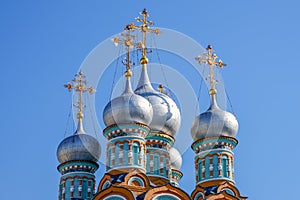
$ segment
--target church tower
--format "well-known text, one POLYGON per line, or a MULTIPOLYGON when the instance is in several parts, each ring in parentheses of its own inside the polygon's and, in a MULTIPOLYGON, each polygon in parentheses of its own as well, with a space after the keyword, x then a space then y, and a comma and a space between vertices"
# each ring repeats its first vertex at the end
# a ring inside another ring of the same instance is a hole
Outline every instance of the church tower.
MULTIPOLYGON (((126 81, 124 92, 118 97, 110 101, 106 106, 103 113, 103 117, 106 127, 103 132, 104 136, 108 139, 106 156, 107 156, 106 172, 99 185, 97 194, 95 195, 94 200, 139 200, 148 199, 159 200, 166 199, 171 200, 190 199, 189 195, 176 186, 179 178, 175 178, 175 172, 173 184, 170 180, 172 172, 171 167, 170 150, 175 140, 173 138, 180 124, 180 113, 174 101, 166 95, 161 92, 154 90, 150 82, 146 69, 148 61, 146 56, 147 52, 146 43, 146 34, 150 32, 158 34, 159 30, 150 28, 153 23, 147 20, 148 14, 145 8, 141 13, 142 19, 136 18, 140 25, 136 25, 133 23, 126 25, 125 32, 121 34, 121 38, 117 37, 113 38, 113 43, 124 45, 127 50, 127 55, 123 63, 126 67, 125 77, 126 81), (142 52, 142 57, 139 62, 142 66, 142 71, 139 83, 134 93, 131 86, 131 79, 132 73, 130 69, 132 63, 130 59, 130 49, 137 46, 142 52), (142 32, 143 37, 143 41, 135 42, 131 32, 138 31, 142 32)), ((176 164, 176 170, 182 164, 176 164)))
POLYGON ((146 142, 147 150, 146 154, 147 160, 147 175, 153 184, 160 185, 170 182, 171 168, 170 156, 169 152, 175 141, 174 137, 180 126, 181 116, 177 105, 170 97, 163 93, 164 87, 161 85, 158 87, 159 91, 157 91, 153 88, 148 76, 147 69, 148 60, 146 56, 147 52, 146 43, 147 45, 146 37, 148 32, 154 32, 157 36, 160 32, 159 28, 153 29, 149 28, 153 23, 152 21, 148 21, 147 17, 149 16, 148 12, 145 9, 141 14, 144 19, 136 19, 142 24, 135 27, 141 31, 143 36, 142 57, 140 62, 142 66, 142 69, 139 82, 135 91, 135 93, 147 99, 152 106, 153 110, 153 115, 151 123, 149 125, 150 131, 146 138, 146 142))
POLYGON ((235 186, 234 177, 234 158, 232 150, 235 148, 238 142, 235 138, 235 136, 238 130, 238 123, 234 115, 221 109, 217 103, 217 90, 215 89, 214 68, 216 66, 221 68, 226 65, 221 60, 217 61, 217 55, 213 51, 212 47, 209 45, 206 50, 208 50, 202 56, 198 56, 199 63, 209 65, 210 69, 210 90, 209 92, 211 100, 209 109, 205 112, 196 117, 192 125, 191 134, 194 141, 192 148, 196 154, 195 159, 196 181, 196 187, 192 194, 192 199, 199 200, 225 199, 232 200, 240 199, 241 200, 247 198, 241 196, 238 190, 235 186))
POLYGON ((89 135, 84 131, 83 124, 83 103, 82 99, 83 93, 88 91, 91 93, 95 91, 92 87, 86 88, 86 82, 85 77, 81 71, 75 76, 74 85, 70 83, 64 86, 70 90, 74 89, 77 94, 78 98, 77 106, 78 110, 77 116, 78 122, 77 129, 74 134, 64 139, 59 145, 57 149, 57 157, 60 164, 57 168, 61 175, 59 189, 59 200, 91 200, 95 193, 96 183, 94 174, 99 166, 97 162, 100 156, 100 145, 98 141, 93 137, 89 135))

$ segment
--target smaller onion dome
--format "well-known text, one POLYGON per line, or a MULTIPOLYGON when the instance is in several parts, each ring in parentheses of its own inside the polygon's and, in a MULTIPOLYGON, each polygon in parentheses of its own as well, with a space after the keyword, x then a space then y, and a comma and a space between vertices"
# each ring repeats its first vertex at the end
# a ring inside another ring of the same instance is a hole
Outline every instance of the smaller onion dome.
POLYGON ((70 161, 76 161, 80 160, 97 162, 100 158, 101 150, 99 142, 93 137, 85 133, 82 126, 82 119, 78 119, 78 127, 76 131, 73 135, 66 138, 60 143, 57 149, 57 156, 58 160, 60 163, 64 163, 70 161))
POLYGON ((180 170, 180 169, 182 165, 182 158, 180 153, 176 148, 172 147, 169 152, 170 156, 171 168, 173 169, 180 170))
POLYGON ((131 78, 127 77, 125 89, 121 96, 114 99, 107 104, 103 112, 103 119, 106 126, 109 126, 115 124, 133 123, 133 122, 142 124, 149 125, 152 119, 153 112, 151 104, 146 99, 141 96, 134 94, 131 87, 130 79, 131 78))
POLYGON ((215 96, 216 95, 212 95, 211 98, 211 105, 207 111, 197 116, 192 124, 191 131, 191 135, 195 142, 196 141, 204 138, 211 137, 224 136, 235 137, 238 130, 238 122, 234 115, 230 113, 219 108, 216 101, 215 96))
POLYGON ((152 131, 156 131, 163 132, 169 135, 174 136, 180 127, 181 117, 178 107, 172 98, 162 93, 155 91, 150 83, 149 78, 147 73, 146 64, 142 65, 142 71, 138 85, 135 91, 135 93, 147 99, 151 103, 153 110, 153 117, 151 122, 149 126, 152 131))

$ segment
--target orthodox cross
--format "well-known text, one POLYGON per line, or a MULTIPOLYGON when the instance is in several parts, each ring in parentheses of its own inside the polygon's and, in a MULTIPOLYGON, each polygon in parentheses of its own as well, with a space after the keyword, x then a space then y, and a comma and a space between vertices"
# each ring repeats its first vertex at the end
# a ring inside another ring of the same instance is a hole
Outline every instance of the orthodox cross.
POLYGON ((214 53, 213 54, 214 50, 213 50, 211 45, 208 45, 207 49, 206 47, 207 52, 204 52, 202 57, 200 54, 196 59, 199 63, 200 65, 203 64, 208 64, 210 67, 209 80, 210 78, 210 85, 211 89, 210 90, 210 94, 212 95, 216 94, 215 84, 214 71, 214 67, 217 66, 221 68, 228 65, 222 63, 224 62, 220 59, 217 61, 218 56, 214 53))
POLYGON ((86 87, 87 83, 86 78, 86 76, 84 76, 82 71, 80 71, 80 72, 76 74, 74 79, 72 81, 75 83, 73 84, 70 82, 63 86, 66 88, 70 91, 73 90, 79 93, 77 103, 73 105, 78 108, 77 118, 81 121, 83 117, 83 108, 84 106, 82 98, 83 94, 84 93, 88 91, 91 94, 97 91, 91 86, 90 87, 86 87))
POLYGON ((119 43, 120 44, 126 47, 126 51, 127 51, 126 57, 122 62, 126 67, 125 77, 131 77, 132 73, 130 69, 131 66, 135 64, 130 61, 130 48, 135 47, 133 46, 138 46, 139 44, 134 42, 135 36, 131 35, 131 31, 132 33, 134 31, 134 27, 133 29, 132 24, 127 24, 125 28, 123 29, 125 32, 126 33, 121 33, 119 37, 117 36, 112 39, 112 40, 117 47, 119 43))
POLYGON ((147 33, 153 33, 157 35, 158 35, 161 33, 159 29, 158 28, 152 29, 149 27, 153 26, 154 23, 152 21, 148 21, 148 19, 146 18, 150 17, 149 13, 147 12, 146 8, 141 12, 139 13, 142 17, 143 18, 137 17, 134 19, 141 24, 137 26, 133 23, 130 24, 131 27, 138 30, 142 32, 143 36, 143 41, 139 43, 139 46, 142 50, 142 58, 146 59, 144 60, 147 64, 146 57, 147 50, 146 45, 147 37, 147 33))

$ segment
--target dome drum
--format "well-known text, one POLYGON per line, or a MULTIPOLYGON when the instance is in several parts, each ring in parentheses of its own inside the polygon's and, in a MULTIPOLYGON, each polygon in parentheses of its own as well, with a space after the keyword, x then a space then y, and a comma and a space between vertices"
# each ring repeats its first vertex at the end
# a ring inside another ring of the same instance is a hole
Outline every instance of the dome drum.
POLYGON ((154 145, 160 145, 160 148, 166 148, 164 149, 169 150, 173 145, 175 141, 175 139, 171 136, 161 132, 152 132, 152 131, 147 135, 146 139, 146 143, 147 147, 157 147, 154 145))
POLYGON ((57 168, 61 173, 62 175, 67 174, 71 172, 78 172, 83 171, 81 172, 95 173, 99 166, 96 162, 88 161, 71 161, 69 162, 63 163, 58 166, 57 168))
POLYGON ((103 130, 103 135, 109 140, 119 137, 124 136, 136 137, 140 137, 145 138, 149 132, 150 131, 149 127, 143 124, 137 123, 130 123, 126 124, 115 124, 108 127, 103 130))
POLYGON ((238 143, 238 142, 235 138, 231 137, 223 136, 219 136, 221 137, 215 137, 200 139, 194 142, 191 147, 196 153, 196 154, 200 152, 201 151, 203 151, 215 149, 224 149, 233 150, 236 146, 238 143))

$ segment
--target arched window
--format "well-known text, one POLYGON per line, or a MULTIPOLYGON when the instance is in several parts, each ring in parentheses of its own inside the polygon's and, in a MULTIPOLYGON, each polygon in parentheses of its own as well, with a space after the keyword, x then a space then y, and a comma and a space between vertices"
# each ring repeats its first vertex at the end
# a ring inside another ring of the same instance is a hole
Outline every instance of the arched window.
POLYGON ((115 166, 118 166, 119 164, 119 159, 120 145, 118 142, 115 146, 115 166))
POLYGON ((235 196, 235 193, 230 189, 226 188, 221 191, 224 191, 229 194, 233 196, 235 196))
POLYGON ((133 163, 134 165, 138 165, 139 157, 139 143, 138 142, 134 142, 132 146, 133 156, 133 163))
POLYGON ((129 149, 128 142, 124 142, 123 147, 123 156, 124 160, 123 158, 123 164, 126 165, 128 164, 128 155, 129 149))
POLYGON ((154 200, 179 200, 181 199, 175 196, 170 194, 161 194, 163 195, 159 195, 155 197, 154 196, 154 200))
POLYGON ((127 200, 125 198, 119 195, 114 195, 104 198, 104 200, 127 200))
POLYGON ((202 159, 199 159, 198 164, 198 177, 199 183, 202 179, 202 165, 203 167, 202 159))
POLYGON ((162 158, 163 166, 164 166, 162 170, 162 174, 165 176, 167 176, 166 171, 166 165, 167 167, 166 158, 164 155, 162 158))
POLYGON ((102 190, 103 190, 107 188, 111 185, 110 181, 107 180, 104 184, 103 183, 102 190))
POLYGON ((144 153, 144 147, 145 146, 141 145, 141 150, 140 155, 142 155, 142 157, 140 165, 144 166, 144 160, 145 162, 144 158, 145 160, 144 153))
POLYGON ((149 172, 150 172, 150 155, 148 152, 146 155, 146 171, 149 172))
POLYGON ((208 155, 205 159, 205 178, 209 178, 210 176, 210 169, 209 171, 210 165, 210 159, 208 155))
POLYGON ((107 165, 108 169, 110 169, 112 164, 111 160, 112 160, 111 156, 112 152, 112 148, 110 145, 108 148, 108 159, 107 157, 108 161, 107 159, 108 167, 107 165))
POLYGON ((219 174, 218 169, 218 156, 217 155, 213 155, 213 176, 214 178, 218 177, 218 172, 219 174))
POLYGON ((223 176, 227 178, 228 176, 227 169, 228 157, 225 155, 223 155, 222 158, 222 172, 223 176))
POLYGON ((137 177, 131 177, 128 182, 128 185, 131 185, 144 187, 145 186, 144 182, 141 178, 137 177))
POLYGON ((160 171, 160 158, 158 154, 155 154, 154 157, 154 174, 159 175, 160 171))
POLYGON ((205 198, 204 197, 203 193, 199 192, 199 194, 198 192, 194 199, 195 200, 199 200, 201 196, 201 199, 205 198))

